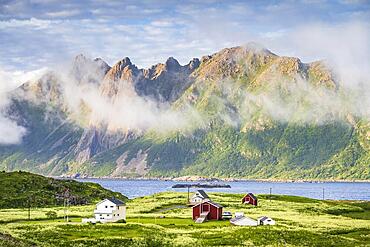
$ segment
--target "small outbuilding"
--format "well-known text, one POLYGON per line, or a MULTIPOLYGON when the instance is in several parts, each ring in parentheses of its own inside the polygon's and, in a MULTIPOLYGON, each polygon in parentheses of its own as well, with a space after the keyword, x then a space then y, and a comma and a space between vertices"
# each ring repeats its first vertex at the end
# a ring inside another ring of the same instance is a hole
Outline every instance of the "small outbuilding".
POLYGON ((231 224, 238 226, 257 226, 258 224, 258 222, 257 221, 245 216, 237 216, 239 217, 232 218, 230 221, 231 224))
POLYGON ((256 196, 252 193, 249 193, 245 195, 242 199, 242 203, 245 204, 250 204, 256 206, 258 205, 258 200, 256 196))
POLYGON ((210 200, 209 196, 207 194, 204 190, 197 190, 192 196, 190 199, 189 203, 192 205, 195 205, 204 201, 210 200))
POLYGON ((275 225, 275 221, 269 217, 265 216, 261 216, 263 217, 258 218, 258 220, 257 220, 259 225, 275 225))
POLYGON ((209 200, 197 204, 192 207, 193 217, 192 217, 196 222, 197 223, 202 223, 206 220, 221 220, 222 218, 222 214, 223 208, 224 207, 219 204, 209 200))

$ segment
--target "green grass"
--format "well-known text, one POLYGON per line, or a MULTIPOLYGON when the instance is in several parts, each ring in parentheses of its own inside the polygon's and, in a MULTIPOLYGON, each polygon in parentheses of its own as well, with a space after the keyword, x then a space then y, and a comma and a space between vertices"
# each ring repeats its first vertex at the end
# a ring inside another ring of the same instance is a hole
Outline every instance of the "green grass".
POLYGON ((267 215, 276 220, 277 224, 273 226, 243 227, 232 226, 228 221, 209 221, 203 224, 195 224, 191 218, 191 207, 169 209, 171 206, 184 205, 187 197, 187 193, 166 192, 127 201, 127 223, 98 224, 94 225, 80 223, 82 217, 91 217, 94 206, 69 207, 69 214, 74 216, 69 223, 63 222, 64 211, 62 207, 53 208, 59 218, 54 220, 47 219, 45 213, 51 208, 34 208, 31 212, 31 221, 27 220, 27 211, 20 209, 0 209, 0 233, 10 234, 14 240, 26 245, 31 243, 40 246, 191 246, 263 246, 267 245, 274 246, 368 246, 370 242, 370 202, 352 201, 325 201, 293 196, 272 195, 271 201, 268 195, 258 195, 259 201, 259 207, 240 204, 241 194, 210 193, 211 198, 225 206, 224 210, 235 212, 243 212, 251 218, 267 215))

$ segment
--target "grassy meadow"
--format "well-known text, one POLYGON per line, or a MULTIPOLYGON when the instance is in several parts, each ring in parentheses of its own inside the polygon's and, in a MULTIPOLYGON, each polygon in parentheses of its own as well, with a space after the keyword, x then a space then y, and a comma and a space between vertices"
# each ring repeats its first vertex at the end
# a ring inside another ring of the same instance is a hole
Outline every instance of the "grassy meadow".
POLYGON ((31 220, 28 220, 28 213, 26 209, 0 209, 0 246, 15 246, 19 247, 28 246, 239 246, 370 246, 370 202, 348 201, 324 201, 292 196, 273 195, 270 199, 268 195, 258 195, 259 201, 259 207, 240 204, 241 194, 209 193, 210 197, 224 206, 224 211, 243 212, 248 216, 255 219, 260 216, 267 215, 276 220, 276 226, 240 227, 230 225, 229 221, 211 221, 201 224, 195 224, 191 218, 191 208, 184 206, 187 199, 187 193, 166 192, 127 201, 127 223, 92 224, 80 224, 82 217, 91 217, 95 205, 83 206, 73 206, 68 209, 70 222, 63 221, 64 209, 60 207, 42 208, 32 208, 31 213, 31 220), (58 218, 54 219, 46 218, 47 211, 55 211, 58 218))

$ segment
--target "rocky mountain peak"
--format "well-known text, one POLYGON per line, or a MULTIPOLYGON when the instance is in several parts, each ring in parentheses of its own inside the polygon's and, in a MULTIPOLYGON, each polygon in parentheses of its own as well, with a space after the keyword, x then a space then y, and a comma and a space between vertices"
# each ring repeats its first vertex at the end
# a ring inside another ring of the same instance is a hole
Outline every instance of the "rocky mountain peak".
POLYGON ((181 66, 178 61, 175 58, 171 57, 170 57, 166 60, 165 65, 166 69, 169 70, 176 71, 180 69, 181 67, 181 66))
POLYGON ((97 58, 93 60, 89 58, 88 58, 82 54, 80 54, 75 57, 70 72, 71 77, 75 79, 79 83, 87 83, 100 84, 101 81, 104 76, 110 68, 110 66, 104 61, 100 58, 97 58))
POLYGON ((120 65, 124 67, 132 65, 132 63, 129 57, 127 57, 123 58, 119 63, 122 64, 120 65))
POLYGON ((86 61, 87 61, 87 59, 85 55, 81 53, 81 54, 76 55, 74 59, 74 63, 82 63, 86 61))
POLYGON ((129 83, 133 85, 137 77, 141 74, 141 70, 136 67, 136 65, 132 64, 129 58, 125 57, 114 65, 106 74, 103 80, 101 87, 101 93, 106 96, 111 97, 119 94, 125 83, 129 83))
POLYGON ((96 58, 93 60, 103 71, 105 75, 110 69, 111 68, 103 59, 99 58, 96 58))
POLYGON ((188 63, 187 67, 191 70, 193 71, 193 70, 197 69, 200 65, 201 62, 200 61, 198 58, 194 58, 188 63))
POLYGON ((125 57, 125 58, 116 63, 108 72, 105 77, 104 80, 118 81, 121 80, 129 79, 130 76, 133 75, 137 74, 138 70, 138 68, 134 65, 133 65, 128 57, 125 57))

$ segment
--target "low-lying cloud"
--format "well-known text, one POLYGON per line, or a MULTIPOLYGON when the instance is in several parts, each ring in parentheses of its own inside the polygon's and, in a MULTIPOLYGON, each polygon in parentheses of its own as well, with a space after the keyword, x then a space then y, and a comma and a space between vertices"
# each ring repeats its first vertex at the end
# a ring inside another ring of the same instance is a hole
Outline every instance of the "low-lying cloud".
POLYGON ((26 133, 26 129, 22 126, 18 125, 16 121, 9 118, 5 112, 7 107, 9 103, 7 96, 3 93, 0 93, 0 145, 3 144, 17 144, 21 142, 23 137, 26 133))
POLYGON ((27 132, 25 127, 19 125, 16 121, 9 116, 7 111, 10 103, 9 95, 8 93, 18 87, 26 81, 38 79, 47 70, 44 68, 38 70, 26 72, 24 71, 5 71, 0 68, 0 144, 17 144, 21 142, 23 137, 27 132))
POLYGON ((74 84, 72 79, 63 83, 63 90, 68 108, 72 114, 72 118, 77 121, 85 118, 83 125, 99 127, 103 127, 111 131, 121 131, 125 132, 130 131, 141 133, 147 131, 153 131, 161 133, 186 129, 195 123, 194 121, 201 121, 199 115, 190 107, 185 106, 180 109, 173 109, 170 104, 164 103, 160 103, 153 99, 148 97, 142 97, 137 94, 131 84, 127 82, 120 82, 125 85, 120 89, 120 94, 110 98, 103 95, 96 84, 74 84))
POLYGON ((37 79, 43 75, 47 70, 47 68, 42 68, 37 70, 29 71, 10 71, 2 70, 0 67, 0 93, 5 93, 13 90, 21 85, 27 81, 32 81, 37 79))
POLYGON ((309 62, 315 59, 321 59, 329 68, 334 75, 341 91, 336 93, 334 98, 330 93, 328 97, 318 97, 318 102, 324 109, 329 103, 321 102, 326 98, 333 99, 331 108, 338 109, 350 108, 352 114, 370 119, 370 75, 369 71, 370 67, 370 24, 359 21, 349 21, 347 22, 330 25, 322 23, 314 23, 302 25, 292 30, 284 32, 282 35, 264 41, 263 43, 284 54, 288 54, 302 58, 304 62, 309 62), (341 97, 340 99, 335 97, 341 97))
POLYGON ((185 104, 175 109, 170 103, 160 102, 150 97, 143 96, 139 96, 130 82, 124 81, 118 81, 110 82, 109 87, 114 87, 119 85, 119 94, 112 96, 105 95, 102 86, 108 87, 107 82, 103 80, 104 76, 102 69, 100 60, 95 62, 82 56, 77 59, 77 64, 71 65, 62 65, 59 67, 51 69, 43 77, 30 81, 25 92, 18 92, 17 97, 28 100, 36 104, 48 102, 52 101, 58 104, 61 109, 68 113, 68 119, 84 128, 96 127, 111 132, 122 132, 126 133, 133 132, 140 134, 149 131, 153 131, 157 133, 167 133, 178 130, 185 131, 190 131, 196 126, 201 126, 203 119, 193 108, 185 104))

